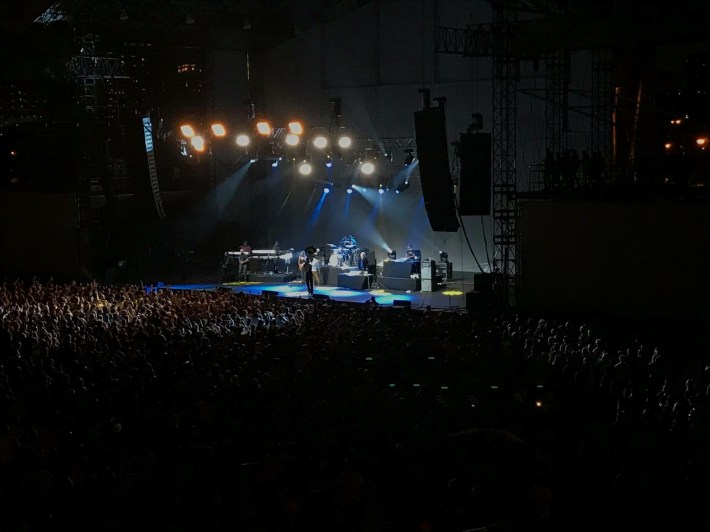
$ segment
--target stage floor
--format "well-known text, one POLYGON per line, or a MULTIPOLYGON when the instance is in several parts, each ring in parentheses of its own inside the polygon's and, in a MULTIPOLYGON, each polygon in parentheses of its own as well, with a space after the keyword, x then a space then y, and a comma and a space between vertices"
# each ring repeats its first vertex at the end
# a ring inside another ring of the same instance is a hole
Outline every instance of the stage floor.
MULTIPOLYGON (((465 311, 466 305, 465 292, 473 289, 473 285, 459 281, 447 283, 446 288, 432 292, 407 292, 374 288, 367 290, 355 290, 334 286, 316 286, 314 291, 317 298, 323 299, 328 298, 334 301, 357 303, 366 303, 374 297, 376 302, 380 305, 391 306, 410 306, 414 308, 424 308, 429 307, 433 309, 459 311, 465 311)), ((227 288, 236 292, 259 295, 264 292, 276 294, 280 297, 310 299, 304 283, 293 281, 286 283, 249 282, 242 282, 187 284, 169 284, 162 287, 177 290, 206 290, 211 291, 220 288, 227 288)))

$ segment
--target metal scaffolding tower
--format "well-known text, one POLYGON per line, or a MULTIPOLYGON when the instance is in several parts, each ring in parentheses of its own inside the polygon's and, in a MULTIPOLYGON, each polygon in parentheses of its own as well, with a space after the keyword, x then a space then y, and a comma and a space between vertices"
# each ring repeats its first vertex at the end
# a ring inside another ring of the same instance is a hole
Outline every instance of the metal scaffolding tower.
POLYGON ((517 16, 515 2, 502 1, 494 4, 493 15, 493 143, 492 165, 493 201, 493 242, 494 246, 493 267, 494 272, 500 274, 503 280, 503 299, 510 304, 515 304, 517 262, 517 186, 516 163, 516 128, 518 61, 513 48, 513 36, 512 32, 517 16))
POLYGON ((600 48, 592 51, 592 83, 591 106, 591 148, 593 153, 598 153, 605 157, 611 155, 612 129, 613 93, 612 80, 612 54, 609 48, 600 48))
POLYGON ((568 114, 568 95, 570 56, 568 51, 553 51, 545 54, 545 97, 546 101, 545 114, 546 147, 553 153, 558 154, 564 152, 567 147, 568 114))

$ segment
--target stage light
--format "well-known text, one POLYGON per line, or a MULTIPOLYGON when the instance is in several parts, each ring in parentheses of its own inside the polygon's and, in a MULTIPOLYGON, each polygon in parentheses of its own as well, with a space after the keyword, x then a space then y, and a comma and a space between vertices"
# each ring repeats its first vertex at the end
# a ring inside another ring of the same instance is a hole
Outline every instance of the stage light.
POLYGON ((247 147, 250 143, 250 138, 248 135, 244 134, 239 134, 236 138, 236 144, 241 147, 247 147))
POLYGON ((440 251, 439 254, 439 258, 441 262, 446 262, 448 259, 448 255, 446 252, 442 251, 440 251))
POLYGON ((304 130, 302 124, 297 121, 293 121, 295 122, 290 122, 288 125, 290 133, 292 133, 296 135, 302 135, 304 130))
POLYGON ((333 162, 331 158, 329 156, 325 164, 327 168, 332 168, 333 164, 333 162))
POLYGON ((325 148, 328 144, 328 139, 324 136, 320 135, 316 137, 315 137, 312 142, 315 147, 321 149, 325 148))
POLYGON ((293 147, 294 146, 298 145, 300 139, 298 135, 294 133, 288 133, 285 138, 285 140, 286 144, 293 147))
POLYGON ((258 133, 263 136, 267 136, 271 135, 272 129, 270 124, 266 121, 261 121, 257 122, 256 127, 258 133))
POLYGON ((379 194, 382 195, 386 192, 385 191, 380 184, 380 187, 378 191, 379 194))
POLYGON ((300 174, 306 176, 311 174, 312 172, 312 168, 311 164, 306 161, 304 161, 299 165, 298 170, 300 174))
POLYGON ((225 127, 221 124, 220 123, 216 123, 211 125, 211 130, 212 132, 215 137, 223 137, 226 135, 226 131, 225 127))
POLYGON ((413 150, 411 149, 406 149, 405 151, 406 155, 404 161, 404 166, 408 166, 414 162, 415 158, 413 155, 413 150))
POLYGON ((339 138, 338 143, 339 146, 344 149, 350 148, 352 145, 352 140, 349 136, 345 135, 344 135, 339 138))
POLYGON ((250 163, 254 163, 258 160, 254 157, 250 158, 250 163))
POLYGON ((279 160, 274 160, 272 163, 272 168, 274 168, 278 167, 279 163, 279 160))
POLYGON ((186 124, 180 126, 180 130, 183 136, 187 138, 192 138, 195 136, 195 132, 192 126, 186 124))
POLYGON ((671 149, 672 147, 672 143, 668 142, 664 144, 664 148, 667 150, 671 149))
POLYGON ((708 142, 708 138, 706 137, 700 137, 696 139, 696 144, 701 147, 702 147, 706 146, 708 142))
POLYGON ((375 170, 375 166, 372 162, 368 161, 367 161, 363 163, 362 164, 360 168, 361 172, 365 175, 371 175, 373 174, 375 170))
POLYGON ((323 190, 324 193, 327 194, 330 192, 330 188, 329 186, 325 186, 323 190))
POLYGON ((205 150, 206 146, 205 140, 202 136, 196 135, 191 138, 190 142, 194 149, 199 152, 203 152, 205 150))
POLYGON ((353 193, 353 189, 352 187, 348 187, 346 191, 348 195, 353 193))

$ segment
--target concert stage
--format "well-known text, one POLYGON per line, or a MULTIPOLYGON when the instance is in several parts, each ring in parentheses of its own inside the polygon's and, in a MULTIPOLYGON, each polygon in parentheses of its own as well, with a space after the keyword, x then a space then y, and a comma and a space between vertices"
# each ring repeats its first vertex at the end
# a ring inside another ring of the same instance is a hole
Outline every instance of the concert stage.
MULTIPOLYGON (((330 300, 339 302, 360 303, 366 303, 374 299, 379 305, 388 306, 410 306, 414 308, 422 308, 431 307, 432 309, 462 311, 466 308, 465 291, 473 289, 472 283, 466 286, 459 283, 449 283, 447 290, 436 292, 410 292, 377 288, 369 289, 355 289, 329 285, 315 287, 315 300, 330 300)), ((228 282, 230 283, 180 284, 164 285, 162 289, 185 290, 205 290, 210 291, 227 288, 235 292, 257 295, 269 294, 278 297, 304 299, 311 299, 307 292, 305 284, 298 282, 283 283, 277 282, 228 282)), ((363 281, 368 278, 362 276, 363 281)))

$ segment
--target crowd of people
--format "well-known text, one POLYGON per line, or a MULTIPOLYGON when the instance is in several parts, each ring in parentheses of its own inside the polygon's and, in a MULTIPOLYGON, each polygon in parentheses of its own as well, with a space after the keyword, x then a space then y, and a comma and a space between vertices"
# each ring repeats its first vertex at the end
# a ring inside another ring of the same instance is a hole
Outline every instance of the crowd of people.
POLYGON ((653 336, 649 340, 594 324, 547 318, 463 313, 245 295, 228 291, 184 291, 91 283, 0 283, 0 522, 3 530, 161 530, 170 531, 217 530, 462 531, 485 526, 488 530, 709 529, 706 474, 709 466, 708 414, 710 367, 701 355, 708 346, 653 336))

